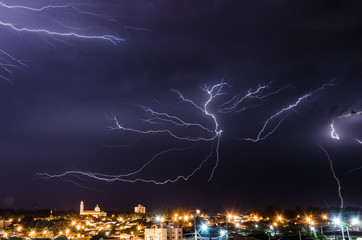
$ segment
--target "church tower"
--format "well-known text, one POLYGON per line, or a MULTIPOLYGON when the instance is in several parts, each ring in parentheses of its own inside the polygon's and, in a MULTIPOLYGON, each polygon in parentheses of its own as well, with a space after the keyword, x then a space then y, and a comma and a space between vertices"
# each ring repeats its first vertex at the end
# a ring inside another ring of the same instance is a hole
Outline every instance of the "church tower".
POLYGON ((80 214, 81 216, 84 210, 84 203, 82 200, 80 203, 80 214))

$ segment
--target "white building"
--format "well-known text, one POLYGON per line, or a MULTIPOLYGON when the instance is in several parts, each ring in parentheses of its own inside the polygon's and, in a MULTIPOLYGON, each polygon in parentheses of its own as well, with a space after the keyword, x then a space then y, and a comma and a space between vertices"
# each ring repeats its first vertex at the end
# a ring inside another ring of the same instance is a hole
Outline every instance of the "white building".
POLYGON ((94 210, 84 210, 84 203, 82 200, 80 203, 80 215, 88 215, 96 217, 100 216, 102 217, 107 215, 107 213, 103 211, 102 212, 100 208, 97 204, 96 207, 95 206, 94 210))
POLYGON ((146 212, 146 208, 140 204, 134 208, 135 213, 141 214, 145 214, 146 212))
POLYGON ((181 240, 182 238, 182 228, 175 227, 171 226, 167 226, 166 228, 161 225, 161 227, 154 226, 148 229, 145 229, 145 240, 181 240))

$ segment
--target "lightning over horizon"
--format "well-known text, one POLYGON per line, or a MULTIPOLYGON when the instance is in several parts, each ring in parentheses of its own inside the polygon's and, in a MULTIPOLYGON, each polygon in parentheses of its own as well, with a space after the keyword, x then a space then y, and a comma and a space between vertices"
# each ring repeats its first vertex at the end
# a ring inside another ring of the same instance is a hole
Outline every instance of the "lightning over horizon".
MULTIPOLYGON (((0 149, 2 190, 0 194, 0 209, 30 209, 35 197, 39 209, 73 209, 81 198, 91 205, 98 204, 108 211, 129 211, 140 203, 150 211, 162 208, 188 207, 206 212, 218 212, 223 209, 235 215, 249 209, 262 209, 267 203, 282 209, 321 207, 333 218, 329 210, 343 212, 360 205, 362 198, 362 161, 362 78, 361 55, 362 1, 257 1, 252 1, 74 0, 0 0, 0 149), (343 207, 341 211, 338 187, 325 153, 317 144, 317 140, 328 153, 336 176, 340 181, 343 207), (7 205, 6 199, 13 199, 11 205, 7 205)), ((282 234, 282 224, 273 229, 282 234)), ((314 225, 317 235, 321 229, 314 225)))
MULTIPOLYGON (((201 121, 190 121, 176 114, 155 110, 149 106, 137 105, 146 115, 146 118, 139 119, 148 127, 142 128, 126 127, 114 113, 107 119, 114 123, 107 128, 111 131, 118 131, 129 132, 138 135, 161 135, 172 138, 178 141, 194 143, 205 142, 210 142, 211 149, 207 157, 202 160, 199 165, 192 170, 191 173, 178 176, 164 180, 149 179, 136 176, 142 173, 145 168, 149 166, 158 158, 163 157, 167 158, 167 154, 174 151, 185 151, 196 146, 177 149, 174 148, 158 152, 149 160, 136 170, 127 173, 116 175, 112 175, 80 171, 68 171, 62 174, 37 173, 39 176, 46 179, 82 176, 91 179, 106 182, 128 182, 133 183, 138 182, 151 183, 160 185, 168 183, 174 183, 180 180, 186 181, 199 171, 208 160, 214 157, 215 161, 212 167, 208 181, 211 181, 219 164, 220 156, 220 144, 223 131, 220 127, 220 123, 216 114, 210 111, 210 105, 214 104, 216 98, 226 95, 224 88, 232 88, 228 83, 221 81, 221 82, 210 86, 206 86, 201 90, 206 93, 207 97, 201 105, 186 97, 179 90, 171 90, 171 93, 175 93, 178 97, 182 105, 189 108, 207 119, 201 121), (187 131, 178 131, 183 128, 187 131)), ((245 99, 254 98, 261 100, 278 93, 289 86, 267 93, 262 93, 262 90, 269 87, 271 83, 264 85, 260 85, 255 91, 249 90, 243 97, 240 93, 232 98, 221 103, 218 108, 218 113, 240 113, 240 107, 245 99)), ((264 139, 272 134, 280 125, 285 116, 278 123, 276 127, 264 136, 260 137, 270 121, 285 112, 290 111, 317 92, 322 90, 329 86, 334 86, 333 80, 308 93, 299 98, 296 102, 281 110, 268 119, 258 137, 254 142, 264 139)))

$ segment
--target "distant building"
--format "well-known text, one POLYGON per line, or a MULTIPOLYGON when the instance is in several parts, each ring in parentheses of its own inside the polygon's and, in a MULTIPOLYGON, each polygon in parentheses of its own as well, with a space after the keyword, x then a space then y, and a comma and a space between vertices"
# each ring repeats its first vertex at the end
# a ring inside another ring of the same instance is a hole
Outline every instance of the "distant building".
POLYGON ((145 214, 146 212, 146 208, 140 204, 134 208, 135 213, 141 214, 145 214))
POLYGON ((159 227, 155 226, 148 229, 145 229, 145 240, 181 240, 182 238, 182 228, 170 226, 170 225, 165 228, 161 225, 161 227, 159 227))
POLYGON ((3 230, 4 229, 6 224, 5 223, 5 219, 0 219, 0 230, 3 230))
POLYGON ((107 215, 107 213, 103 211, 102 212, 100 208, 97 204, 96 207, 95 206, 94 210, 84 210, 84 203, 82 200, 80 203, 80 215, 87 215, 97 217, 99 216, 102 217, 107 215))
POLYGON ((13 222, 10 220, 0 219, 0 230, 2 230, 6 228, 6 226, 8 226, 13 222))

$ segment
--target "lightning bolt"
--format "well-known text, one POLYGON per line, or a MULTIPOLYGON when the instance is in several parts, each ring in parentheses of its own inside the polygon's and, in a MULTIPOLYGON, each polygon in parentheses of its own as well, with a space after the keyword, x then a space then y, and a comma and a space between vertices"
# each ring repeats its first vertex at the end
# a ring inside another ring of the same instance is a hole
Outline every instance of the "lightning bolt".
MULTIPOLYGON (((113 182, 120 182, 135 183, 139 182, 146 183, 150 183, 158 185, 162 185, 170 183, 174 183, 180 180, 188 181, 196 172, 200 170, 205 163, 212 157, 213 153, 214 145, 212 145, 210 153, 208 154, 206 158, 202 160, 198 167, 193 170, 192 172, 187 175, 180 175, 173 179, 168 179, 163 181, 159 181, 152 179, 146 179, 142 178, 130 179, 125 178, 125 177, 133 175, 143 170, 144 167, 153 161, 155 157, 153 158, 139 169, 131 173, 120 175, 111 175, 96 173, 80 171, 68 171, 64 173, 56 175, 52 175, 47 173, 38 173, 37 175, 45 179, 58 178, 63 178, 68 176, 73 177, 77 177, 82 176, 94 180, 102 181, 110 183, 113 182)), ((167 150, 155 155, 159 156, 164 153, 168 152, 167 150)), ((68 181, 71 182, 73 181, 68 181)))
POLYGON ((316 93, 320 91, 325 89, 326 87, 333 86, 335 85, 333 81, 333 80, 329 82, 324 84, 320 87, 312 91, 307 93, 300 97, 293 103, 283 108, 268 118, 263 125, 256 138, 242 138, 239 140, 244 140, 249 141, 256 142, 264 140, 275 132, 279 127, 286 116, 284 115, 287 113, 294 110, 297 107, 302 103, 304 102, 316 93), (275 126, 268 130, 269 125, 273 122, 274 119, 278 119, 279 118, 276 125, 275 126))
POLYGON ((60 32, 52 31, 44 29, 35 29, 23 27, 17 27, 13 24, 0 21, 0 25, 6 27, 7 27, 17 32, 26 32, 31 33, 44 34, 52 36, 65 37, 72 37, 84 39, 88 39, 105 40, 112 42, 115 45, 120 42, 124 41, 124 39, 111 35, 85 35, 73 32, 60 32))
MULTIPOLYGON (((143 129, 139 128, 128 127, 122 124, 119 118, 113 114, 107 119, 113 123, 109 128, 110 131, 118 131, 129 132, 140 135, 163 135, 179 141, 195 143, 193 147, 200 142, 211 143, 211 148, 209 153, 191 173, 164 180, 146 179, 138 176, 158 158, 166 156, 172 152, 177 151, 185 151, 191 147, 176 149, 170 149, 162 151, 156 154, 149 160, 136 170, 128 173, 116 175, 79 171, 70 171, 60 174, 39 173, 38 175, 46 179, 53 178, 75 177, 79 176, 99 181, 108 182, 128 182, 133 183, 137 182, 150 183, 162 185, 162 184, 173 183, 182 180, 186 181, 197 173, 207 161, 214 157, 215 161, 210 174, 208 181, 211 181, 219 164, 221 136, 223 135, 223 131, 220 126, 217 116, 209 110, 210 106, 214 101, 218 97, 225 94, 224 87, 231 87, 228 83, 221 81, 222 82, 209 86, 203 86, 202 91, 206 93, 207 97, 201 105, 190 99, 185 97, 180 91, 173 89, 169 92, 177 94, 179 100, 179 104, 187 105, 201 116, 206 118, 203 123, 188 121, 177 115, 166 112, 156 110, 150 107, 142 105, 136 105, 145 113, 146 117, 140 120, 147 126, 143 129)), ((239 113, 247 99, 256 99, 261 101, 277 93, 290 86, 283 87, 276 90, 267 92, 262 91, 270 87, 270 83, 264 85, 260 85, 256 90, 249 90, 244 96, 240 93, 229 100, 221 104, 217 109, 219 113, 239 113)), ((274 129, 261 137, 269 122, 283 114, 285 112, 290 111, 312 95, 328 86, 333 86, 332 81, 323 85, 319 88, 300 97, 296 102, 281 110, 268 119, 258 136, 258 140, 255 141, 261 140, 272 134, 279 126, 282 120, 280 120, 274 129)))
POLYGON ((340 181, 336 175, 335 171, 334 170, 333 163, 330 157, 330 156, 325 148, 318 142, 318 145, 323 151, 326 155, 329 162, 331 171, 333 175, 333 177, 336 181, 338 186, 338 193, 340 200, 340 207, 342 210, 343 206, 344 200, 342 196, 341 189, 342 188, 341 185, 340 181))
MULTIPOLYGON (((330 126, 331 130, 330 135, 332 139, 340 140, 340 137, 334 125, 335 125, 335 121, 340 119, 347 118, 348 118, 354 115, 361 115, 362 113, 362 111, 361 111, 354 113, 350 113, 346 114, 333 118, 331 123, 330 126)), ((355 139, 358 143, 362 144, 362 141, 356 138, 355 139)))
MULTIPOLYGON (((9 5, 1 1, 0 3, 0 7, 2 7, 8 9, 23 10, 31 12, 43 12, 49 10, 56 10, 60 9, 63 11, 62 13, 70 15, 73 13, 69 11, 64 12, 64 10, 70 9, 81 15, 87 15, 103 19, 114 22, 122 26, 122 24, 114 17, 103 14, 96 13, 80 9, 83 7, 94 7, 92 8, 100 7, 100 4, 84 3, 70 3, 62 5, 46 5, 38 8, 20 5, 9 5)), ((147 29, 143 29, 141 30, 145 30, 147 29)))
POLYGON ((53 175, 46 173, 39 173, 37 175, 47 179, 52 178, 59 178, 81 176, 105 182, 114 182, 118 181, 123 182, 132 182, 130 183, 140 182, 158 184, 162 184, 173 183, 182 180, 186 181, 201 169, 204 164, 215 154, 216 159, 208 181, 210 182, 212 179, 219 162, 219 155, 220 139, 223 131, 219 127, 216 115, 209 111, 209 106, 216 97, 223 95, 222 88, 229 85, 223 81, 210 87, 205 86, 202 90, 207 93, 208 98, 205 101, 204 105, 200 106, 190 99, 186 98, 177 90, 171 90, 171 92, 176 93, 181 101, 181 103, 189 104, 194 108, 210 119, 213 126, 212 128, 206 125, 195 122, 189 122, 178 116, 169 114, 165 112, 154 111, 151 107, 140 105, 138 106, 147 114, 148 118, 142 120, 152 126, 157 125, 161 125, 165 123, 170 124, 176 128, 196 128, 204 132, 206 136, 196 135, 197 136, 180 135, 173 130, 168 128, 160 129, 147 129, 145 130, 126 127, 122 125, 117 117, 113 113, 109 119, 115 124, 108 129, 112 131, 117 130, 132 132, 136 134, 163 134, 181 141, 192 142, 212 142, 210 151, 206 158, 202 160, 198 167, 195 168, 191 173, 184 175, 180 175, 173 179, 169 179, 162 181, 157 181, 153 179, 138 178, 134 178, 136 174, 140 174, 144 169, 160 157, 174 151, 184 151, 191 148, 190 147, 179 149, 170 149, 160 152, 155 155, 146 163, 136 170, 125 174, 113 175, 80 171, 68 171, 61 174, 53 175))
MULTIPOLYGON (((23 34, 28 34, 37 35, 43 37, 47 37, 53 40, 57 40, 66 44, 67 39, 71 38, 89 40, 100 40, 109 42, 116 45, 126 40, 111 34, 85 34, 90 28, 90 26, 80 28, 75 26, 69 26, 53 17, 52 16, 54 12, 49 12, 52 10, 59 10, 61 14, 67 14, 72 16, 78 13, 78 15, 74 17, 80 18, 84 15, 100 18, 120 24, 115 18, 102 14, 94 13, 90 11, 82 10, 82 8, 88 7, 97 7, 97 4, 92 4, 70 3, 62 5, 48 5, 36 8, 23 5, 11 5, 7 4, 3 1, 0 1, 0 28, 1 27, 10 31, 8 32, 22 36, 25 40, 26 36, 23 34), (30 26, 30 23, 26 22, 22 24, 16 23, 9 19, 3 19, 2 15, 6 15, 1 12, 11 14, 14 16, 37 16, 49 19, 53 26, 54 29, 30 26), (64 31, 54 30, 60 27, 64 29, 64 31)), ((3 48, 0 47, 0 78, 12 83, 13 73, 17 70, 22 69, 26 66, 23 60, 17 58, 3 48)), ((45 40, 48 44, 52 45, 49 41, 45 40)))

